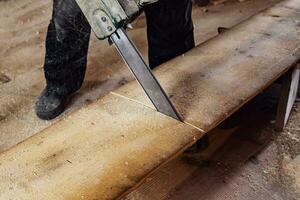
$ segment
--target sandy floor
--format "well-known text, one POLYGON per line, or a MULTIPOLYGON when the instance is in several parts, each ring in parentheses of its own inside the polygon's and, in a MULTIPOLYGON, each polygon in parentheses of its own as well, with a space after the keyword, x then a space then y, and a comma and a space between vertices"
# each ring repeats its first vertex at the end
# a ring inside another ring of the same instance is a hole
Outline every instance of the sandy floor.
MULTIPOLYGON (((225 145, 210 158, 206 164, 188 164, 180 158, 171 163, 154 176, 159 177, 159 181, 154 177, 154 182, 149 181, 139 193, 132 194, 131 199, 141 199, 134 195, 139 195, 146 199, 259 199, 296 199, 295 193, 299 192, 300 185, 298 185, 300 160, 297 156, 300 152, 300 121, 300 103, 296 105, 289 125, 283 133, 276 133, 273 129, 273 122, 274 114, 268 106, 273 104, 261 104, 257 112, 269 113, 263 117, 260 125, 253 129, 249 129, 257 119, 243 120, 241 128, 228 141, 225 145), (157 187, 164 184, 160 181, 165 181, 166 187, 157 187), (175 174, 186 174, 180 177, 175 174), (174 183, 170 187, 169 181, 174 183)), ((35 115, 33 109, 35 100, 44 86, 43 70, 44 44, 45 33, 50 17, 52 0, 8 0, 10 1, 0 1, 0 129, 0 153, 52 124, 55 120, 49 122, 40 120, 35 115)), ((100 42, 92 38, 89 56, 88 69, 85 82, 82 88, 75 96, 65 115, 91 102, 132 79, 130 74, 113 47, 108 46, 107 42, 100 42)), ((195 7, 193 15, 194 19, 196 40, 198 44, 215 36, 219 26, 230 27, 273 4, 279 0, 252 0, 241 2, 232 0, 224 4, 206 9, 195 7)), ((145 20, 142 16, 134 24, 134 29, 129 32, 133 39, 146 58, 145 20)), ((256 101, 261 101, 262 96, 256 101)), ((271 101, 272 97, 266 97, 271 101)))

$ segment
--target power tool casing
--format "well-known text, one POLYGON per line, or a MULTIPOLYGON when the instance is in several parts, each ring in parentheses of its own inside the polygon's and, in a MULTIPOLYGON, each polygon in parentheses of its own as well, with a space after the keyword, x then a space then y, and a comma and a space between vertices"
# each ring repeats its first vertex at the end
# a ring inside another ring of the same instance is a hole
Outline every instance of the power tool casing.
POLYGON ((120 28, 125 27, 129 23, 135 19, 140 13, 142 7, 146 5, 158 1, 156 0, 75 0, 83 12, 90 24, 92 29, 97 37, 97 38, 102 40, 108 38, 120 28))

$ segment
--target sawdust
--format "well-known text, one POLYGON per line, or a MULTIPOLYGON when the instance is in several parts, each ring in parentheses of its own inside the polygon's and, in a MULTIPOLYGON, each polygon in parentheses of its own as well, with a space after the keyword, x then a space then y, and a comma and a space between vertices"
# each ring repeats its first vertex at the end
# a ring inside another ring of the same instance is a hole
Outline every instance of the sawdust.
POLYGON ((278 179, 282 184, 285 187, 297 196, 298 199, 300 199, 300 111, 300 104, 298 101, 294 107, 292 116, 285 130, 279 136, 276 142, 279 152, 280 164, 278 167, 276 174, 278 179))

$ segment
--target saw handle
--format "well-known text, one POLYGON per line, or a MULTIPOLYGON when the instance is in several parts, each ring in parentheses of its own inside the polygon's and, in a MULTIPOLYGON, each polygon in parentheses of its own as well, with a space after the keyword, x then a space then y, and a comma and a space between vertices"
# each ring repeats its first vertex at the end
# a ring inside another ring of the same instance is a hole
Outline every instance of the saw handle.
POLYGON ((125 27, 137 17, 142 11, 143 6, 147 5, 151 3, 157 2, 159 0, 76 0, 77 3, 85 16, 97 38, 102 40, 108 38, 119 29, 125 27))

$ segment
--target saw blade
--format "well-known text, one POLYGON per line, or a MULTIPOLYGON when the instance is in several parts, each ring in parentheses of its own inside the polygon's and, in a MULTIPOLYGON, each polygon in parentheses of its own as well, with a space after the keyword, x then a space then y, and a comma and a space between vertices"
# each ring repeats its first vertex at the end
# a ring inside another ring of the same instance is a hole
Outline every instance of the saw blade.
POLYGON ((145 92, 157 110, 158 111, 177 120, 182 121, 181 117, 173 105, 165 92, 157 80, 137 49, 134 44, 127 35, 127 34, 123 28, 119 28, 115 33, 111 35, 110 40, 116 47, 119 53, 128 66, 130 70, 145 92))

